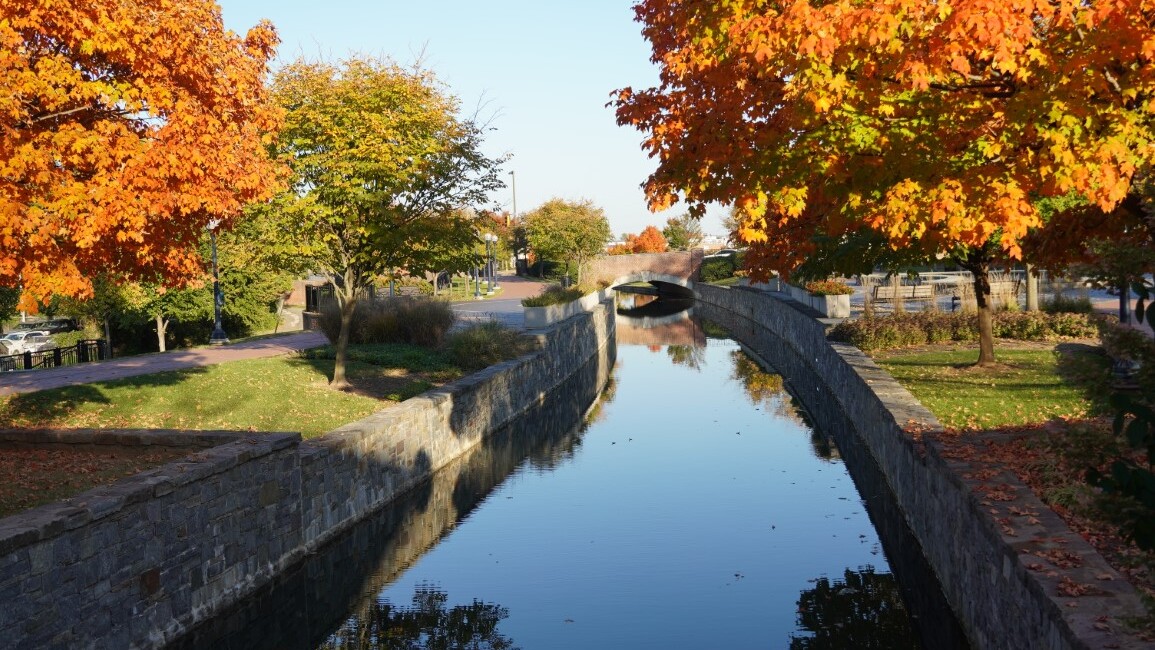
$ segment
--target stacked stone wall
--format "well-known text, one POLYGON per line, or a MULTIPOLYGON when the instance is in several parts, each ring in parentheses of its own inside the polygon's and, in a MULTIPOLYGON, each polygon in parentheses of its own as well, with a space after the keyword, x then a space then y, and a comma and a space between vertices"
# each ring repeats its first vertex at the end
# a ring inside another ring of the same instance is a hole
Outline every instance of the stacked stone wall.
MULTIPOLYGON (((0 520, 0 637, 9 648, 160 648, 254 592, 321 545, 396 498, 428 480, 431 475, 540 402, 547 393, 578 372, 594 372, 601 383, 608 379, 614 360, 614 311, 610 302, 591 313, 582 314, 540 332, 538 350, 340 428, 317 439, 302 442, 298 434, 237 435, 217 432, 204 437, 172 432, 170 446, 193 445, 190 456, 110 486, 0 520)), ((158 437, 130 432, 55 432, 41 432, 42 440, 23 443, 140 445, 160 443, 158 437)))
POLYGON ((852 346, 828 342, 823 325, 790 303, 758 291, 698 285, 698 299, 718 309, 710 314, 742 342, 773 363, 790 381, 792 389, 821 428, 851 423, 886 479, 911 530, 974 648, 1142 648, 1151 646, 1126 633, 1122 621, 1143 611, 1136 592, 1079 536, 1072 532, 1013 475, 998 477, 1026 503, 1031 514, 1005 528, 988 513, 995 505, 976 495, 978 470, 959 460, 946 458, 937 438, 943 431, 935 417, 867 356, 852 346), (1065 597, 1058 591, 1060 576, 1036 568, 1046 561, 1033 553, 1046 547, 1077 556, 1083 565, 1074 571, 1078 583, 1092 585, 1091 593, 1078 597, 1065 597))

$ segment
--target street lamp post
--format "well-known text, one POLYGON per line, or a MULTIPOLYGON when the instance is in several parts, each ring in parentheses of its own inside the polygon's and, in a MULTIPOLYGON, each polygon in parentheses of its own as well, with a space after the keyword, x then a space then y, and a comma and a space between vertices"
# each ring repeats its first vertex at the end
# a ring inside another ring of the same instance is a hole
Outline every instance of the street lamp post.
POLYGON ((479 300, 482 298, 480 290, 480 266, 475 265, 473 269, 473 278, 475 287, 475 291, 474 295, 475 299, 479 300))
POLYGON ((492 251, 490 256, 492 288, 495 292, 499 287, 497 274, 498 266, 497 268, 496 256, 498 252, 498 244, 500 240, 499 236, 495 234, 490 234, 492 245, 492 251))
POLYGON ((215 231, 220 224, 220 219, 213 219, 206 226, 210 235, 212 268, 213 274, 214 328, 210 336, 209 343, 213 345, 222 345, 230 342, 222 327, 222 321, 221 312, 223 304, 223 295, 220 289, 216 237, 215 231))
MULTIPOLYGON (((517 221, 516 187, 516 178, 515 173, 512 169, 509 173, 511 179, 512 201, 512 211, 513 221, 517 221)), ((510 226, 509 221, 507 218, 506 227, 510 226)))
POLYGON ((490 233, 485 233, 484 235, 486 254, 485 264, 486 272, 486 283, 487 287, 486 294, 491 296, 494 292, 493 269, 493 246, 496 236, 490 233))
MULTIPOLYGON (((516 224, 518 221, 516 198, 516 177, 513 169, 509 173, 511 179, 512 201, 512 214, 513 220, 516 224)), ((514 259, 515 273, 519 274, 522 272, 517 263, 518 261, 515 249, 514 259)), ((509 225, 509 221, 507 218, 507 234, 511 233, 508 229, 509 225)), ((511 244, 511 248, 517 248, 511 244)), ((528 267, 525 272, 528 274, 528 267)))

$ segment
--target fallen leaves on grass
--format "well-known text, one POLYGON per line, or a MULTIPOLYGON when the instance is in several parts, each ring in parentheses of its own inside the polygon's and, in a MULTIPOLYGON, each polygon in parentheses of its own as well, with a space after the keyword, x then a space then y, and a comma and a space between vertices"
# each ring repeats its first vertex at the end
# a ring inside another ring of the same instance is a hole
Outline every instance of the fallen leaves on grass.
POLYGON ((18 449, 0 449, 0 516, 7 516, 36 506, 54 502, 83 492, 97 486, 111 484, 123 478, 187 455, 190 451, 185 449, 139 451, 112 448, 93 451, 76 449, 67 445, 55 445, 50 448, 18 449))

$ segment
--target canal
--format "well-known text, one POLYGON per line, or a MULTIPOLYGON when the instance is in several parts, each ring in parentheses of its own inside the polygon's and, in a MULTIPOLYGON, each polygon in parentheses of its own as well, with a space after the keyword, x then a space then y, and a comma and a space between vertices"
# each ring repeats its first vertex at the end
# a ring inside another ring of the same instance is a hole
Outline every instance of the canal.
MULTIPOLYGON (((906 581, 896 580, 877 528, 834 440, 811 427, 785 381, 721 331, 683 309, 627 297, 619 312, 617 368, 592 406, 578 376, 558 396, 405 499, 349 533, 229 615, 197 630, 178 647, 249 648, 889 648, 962 647, 954 623, 937 602, 937 586, 918 567, 918 558, 902 557, 906 581)), ((889 537, 902 540, 901 524, 889 523, 889 537)), ((909 541, 886 541, 910 555, 909 541)))

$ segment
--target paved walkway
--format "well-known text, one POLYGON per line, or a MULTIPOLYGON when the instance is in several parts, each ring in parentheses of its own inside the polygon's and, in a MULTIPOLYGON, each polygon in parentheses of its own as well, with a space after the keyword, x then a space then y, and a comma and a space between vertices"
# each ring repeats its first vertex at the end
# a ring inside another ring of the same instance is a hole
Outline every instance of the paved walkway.
POLYGON ((499 275, 498 282, 500 290, 495 296, 482 300, 453 301, 452 307, 458 316, 456 327, 464 327, 476 322, 495 321, 516 329, 524 329, 524 310, 521 304, 522 299, 538 295, 547 284, 532 278, 526 278, 513 275, 499 275))
MULTIPOLYGON (((327 344, 327 338, 319 332, 297 332, 221 346, 209 346, 159 353, 146 354, 104 361, 41 370, 0 373, 0 396, 31 392, 72 385, 101 382, 160 372, 206 366, 231 361, 277 356, 327 344)), ((524 313, 520 302, 523 298, 537 295, 545 285, 537 280, 510 275, 498 277, 501 290, 495 298, 455 302, 451 305, 457 313, 461 324, 494 320, 519 329, 524 327, 524 313)))
POLYGON ((319 332, 297 332, 221 346, 210 346, 159 353, 145 354, 104 361, 40 370, 0 373, 0 396, 29 392, 72 385, 106 381, 166 371, 198 367, 231 361, 277 356, 327 344, 327 339, 319 332))

